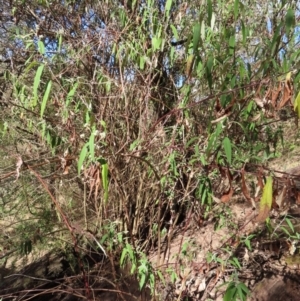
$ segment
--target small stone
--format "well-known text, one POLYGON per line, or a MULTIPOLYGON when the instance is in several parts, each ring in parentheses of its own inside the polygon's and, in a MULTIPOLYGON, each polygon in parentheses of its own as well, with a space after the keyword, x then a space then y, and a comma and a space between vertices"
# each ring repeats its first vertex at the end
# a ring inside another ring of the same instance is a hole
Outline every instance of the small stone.
POLYGON ((206 283, 205 278, 203 278, 198 288, 198 292, 201 292, 205 290, 206 288, 206 283))

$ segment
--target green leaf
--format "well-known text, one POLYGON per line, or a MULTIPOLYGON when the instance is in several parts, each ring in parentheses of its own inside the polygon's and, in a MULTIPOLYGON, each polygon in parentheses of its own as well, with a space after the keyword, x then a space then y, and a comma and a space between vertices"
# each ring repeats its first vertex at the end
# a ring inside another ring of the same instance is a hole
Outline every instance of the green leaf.
POLYGON ((136 264, 134 263, 133 262, 130 273, 133 274, 136 270, 136 264))
POLYGON ((291 8, 289 8, 286 14, 285 21, 286 32, 288 35, 290 31, 295 25, 295 14, 293 9, 291 8))
POLYGON ((234 13, 235 21, 237 19, 239 12, 239 0, 235 0, 234 7, 234 13))
POLYGON ((291 219, 285 218, 285 220, 292 231, 293 233, 294 231, 294 226, 290 220, 291 219))
POLYGON ((78 86, 78 82, 74 82, 76 83, 73 85, 66 98, 66 106, 68 106, 71 101, 72 100, 74 96, 78 86))
MULTIPOLYGON (((281 36, 282 22, 280 22, 279 26, 278 24, 273 35, 273 36, 270 46, 271 44, 271 57, 277 55, 278 48, 280 44, 281 36)), ((264 62, 267 64, 267 68, 269 68, 269 62, 267 61, 264 62)))
POLYGON ((172 152, 170 155, 169 159, 170 167, 172 171, 175 176, 178 176, 179 174, 177 170, 176 159, 176 153, 172 152))
POLYGON ((210 55, 208 58, 206 66, 208 71, 211 73, 212 68, 213 66, 214 60, 213 56, 210 55))
POLYGON ((141 70, 144 70, 145 61, 145 57, 144 56, 140 56, 139 59, 139 66, 141 70))
POLYGON ((143 288, 146 280, 146 276, 143 272, 143 274, 141 274, 141 277, 139 282, 139 286, 140 290, 143 288))
POLYGON ((229 54, 232 55, 234 54, 235 46, 235 35, 232 35, 229 40, 229 54))
POLYGON ((241 268, 241 266, 237 258, 235 257, 231 260, 233 260, 235 266, 239 268, 240 270, 241 268))
POLYGON ((108 188, 109 184, 108 186, 109 181, 108 176, 108 164, 106 163, 104 164, 102 164, 102 183, 104 191, 104 201, 106 205, 108 198, 108 188))
POLYGON ((125 258, 126 255, 128 251, 127 248, 124 248, 121 255, 120 260, 120 265, 123 266, 125 258))
POLYGON ((222 124, 220 121, 217 125, 217 127, 213 133, 211 135, 209 139, 208 144, 206 150, 206 154, 208 158, 213 150, 214 151, 217 147, 218 145, 217 143, 217 139, 221 133, 222 131, 222 124))
POLYGON ((88 143, 86 143, 82 149, 79 157, 78 164, 78 174, 80 174, 82 166, 83 166, 83 163, 86 157, 87 157, 88 151, 88 143))
POLYGON ((130 244, 126 243, 126 248, 127 250, 131 261, 134 262, 135 260, 135 258, 133 250, 130 244))
POLYGON ((141 140, 137 139, 133 141, 130 145, 130 146, 129 150, 132 151, 140 144, 141 140))
POLYGON ((58 52, 62 51, 61 50, 62 40, 62 36, 60 33, 58 41, 58 52))
POLYGON ((252 251, 251 244, 250 240, 248 239, 246 239, 244 243, 245 243, 246 247, 251 251, 252 251))
POLYGON ((194 26, 193 31, 193 51, 196 56, 198 53, 198 47, 200 39, 200 35, 201 27, 200 23, 198 23, 194 26))
POLYGON ((39 63, 35 61, 31 62, 31 57, 30 57, 25 64, 27 66, 25 70, 24 71, 25 76, 32 68, 38 65, 39 65, 39 63), (28 65, 26 64, 29 63, 28 65))
POLYGON ((212 2, 211 0, 207 0, 207 9, 208 21, 208 25, 211 26, 212 12, 212 2))
POLYGON ((165 279, 162 274, 160 270, 157 270, 157 274, 163 284, 165 285, 165 279))
POLYGON ((235 283, 231 282, 228 286, 226 290, 225 294, 223 298, 223 301, 231 301, 236 300, 237 288, 236 290, 235 283))
POLYGON ((132 11, 134 11, 136 4, 137 0, 133 0, 131 6, 132 11))
POLYGON ((173 34, 176 40, 179 40, 179 37, 178 32, 174 25, 171 24, 170 26, 173 34))
POLYGON ((201 39, 204 40, 205 40, 205 24, 204 19, 201 23, 201 39))
POLYGON ((246 298, 249 292, 249 289, 244 285, 246 284, 239 282, 241 283, 238 283, 236 287, 237 287, 237 292, 240 300, 242 301, 246 301, 246 298))
POLYGON ((43 64, 39 66, 36 73, 34 80, 33 91, 33 95, 34 99, 33 104, 34 108, 37 104, 38 96, 38 89, 40 82, 42 73, 44 68, 44 64, 43 64))
POLYGON ((167 0, 165 6, 165 13, 167 17, 169 17, 170 11, 172 4, 172 0, 167 0))
POLYGON ((46 106, 49 96, 51 90, 52 82, 51 80, 50 80, 47 85, 47 86, 43 99, 41 106, 40 116, 43 117, 43 116, 46 106))
POLYGON ((38 51, 43 55, 45 52, 45 48, 44 44, 40 39, 38 42, 38 51))
POLYGON ((228 163, 231 165, 232 161, 232 148, 230 139, 227 137, 225 137, 223 141, 223 145, 225 152, 228 163))
POLYGON ((284 232, 286 232, 284 233, 288 236, 292 235, 291 234, 286 228, 282 226, 282 227, 279 228, 284 232))
POLYGON ((243 45, 245 46, 247 37, 247 33, 244 22, 241 20, 241 24, 242 34, 243 45))
POLYGON ((161 44, 162 40, 163 39, 159 38, 153 37, 152 40, 152 46, 154 51, 158 50, 159 49, 160 49, 161 44))
POLYGON ((105 89, 107 94, 110 92, 111 88, 111 81, 109 80, 108 79, 105 85, 105 89))
POLYGON ((149 278, 150 287, 152 294, 154 291, 154 290, 155 286, 154 288, 155 282, 155 275, 152 273, 150 273, 149 278))
POLYGON ((300 118, 300 91, 299 91, 297 96, 294 102, 294 110, 297 114, 298 118, 300 118))

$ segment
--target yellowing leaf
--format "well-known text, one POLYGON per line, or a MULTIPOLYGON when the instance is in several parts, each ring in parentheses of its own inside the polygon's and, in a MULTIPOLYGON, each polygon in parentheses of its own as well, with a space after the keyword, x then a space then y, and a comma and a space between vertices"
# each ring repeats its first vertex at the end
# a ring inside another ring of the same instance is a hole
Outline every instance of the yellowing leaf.
POLYGON ((294 110, 297 114, 298 118, 300 118, 300 92, 299 92, 294 102, 294 110))
POLYGON ((192 54, 187 58, 186 65, 186 69, 185 73, 187 77, 190 77, 193 67, 194 63, 195 56, 192 54))
POLYGON ((104 202, 106 205, 108 198, 108 188, 109 184, 108 173, 108 166, 107 162, 101 165, 102 167, 102 183, 104 191, 104 202))
POLYGON ((256 220, 258 222, 264 222, 268 216, 271 209, 272 204, 273 192, 272 187, 272 183, 273 181, 271 176, 269 177, 268 177, 265 185, 263 190, 263 194, 260 202, 260 206, 259 213, 256 220))
POLYGON ((288 72, 286 75, 286 82, 290 81, 291 79, 291 72, 288 72))

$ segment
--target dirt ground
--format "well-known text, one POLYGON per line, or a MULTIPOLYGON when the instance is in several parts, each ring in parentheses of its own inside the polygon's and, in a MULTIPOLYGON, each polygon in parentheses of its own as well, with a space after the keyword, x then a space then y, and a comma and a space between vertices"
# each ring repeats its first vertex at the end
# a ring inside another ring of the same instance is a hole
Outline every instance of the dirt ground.
MULTIPOLYGON (((256 208, 243 197, 241 189, 237 189, 228 204, 215 204, 214 211, 211 218, 204 222, 198 222, 196 217, 186 226, 179 227, 177 233, 165 253, 160 255, 165 260, 161 265, 167 271, 171 269, 175 270, 179 276, 173 289, 174 294, 164 292, 163 299, 176 300, 200 300, 207 301, 211 300, 222 301, 228 284, 236 275, 250 290, 247 300, 253 301, 294 300, 300 300, 300 260, 298 240, 283 238, 266 239, 278 236, 284 219, 289 213, 291 218, 297 225, 299 216, 293 213, 300 211, 295 209, 281 213, 275 211, 270 213, 271 221, 276 225, 271 234, 266 235, 266 226, 255 221, 259 208, 259 203, 255 204, 256 208), (249 250, 244 242, 246 238, 252 236, 249 250), (231 263, 237 258, 240 266, 238 267, 231 263), (297 258, 297 260, 288 260, 284 258, 297 258), (291 251, 293 245, 295 250, 291 251)), ((285 127, 284 133, 285 141, 284 146, 279 146, 276 152, 277 157, 269 161, 266 167, 270 170, 295 173, 300 175, 300 142, 298 130, 291 121, 285 127)), ((151 261, 155 264, 158 258, 157 254, 152 254, 151 261)), ((280 177, 281 173, 270 173, 280 177)))

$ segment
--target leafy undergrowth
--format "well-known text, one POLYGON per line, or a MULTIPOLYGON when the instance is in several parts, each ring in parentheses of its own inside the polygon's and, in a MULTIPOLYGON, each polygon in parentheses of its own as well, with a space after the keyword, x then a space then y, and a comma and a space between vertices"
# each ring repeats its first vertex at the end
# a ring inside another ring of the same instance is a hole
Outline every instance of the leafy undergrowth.
POLYGON ((193 212, 190 218, 179 228, 175 239, 164 254, 164 268, 169 274, 169 278, 175 283, 174 287, 175 297, 184 300, 275 300, 298 300, 300 295, 297 278, 299 277, 300 255, 299 248, 300 228, 299 217, 300 213, 299 202, 300 188, 298 184, 300 177, 299 152, 297 127, 289 122, 284 128, 285 145, 277 148, 276 158, 269 161, 267 165, 257 166, 257 170, 250 170, 251 175, 249 179, 255 188, 251 191, 246 185, 243 175, 244 171, 240 172, 240 178, 235 182, 227 181, 227 191, 228 184, 234 186, 234 192, 227 203, 220 202, 220 198, 214 197, 214 204, 209 214, 204 218, 193 212), (269 174, 267 181, 262 180, 262 174, 269 174))
POLYGON ((195 299, 200 300, 243 300, 258 282, 268 274, 293 274, 292 268, 282 269, 284 256, 286 263, 294 261, 298 254, 299 169, 297 165, 289 169, 285 160, 297 158, 298 146, 297 128, 290 125, 300 117, 299 24, 299 1, 225 1, 171 0, 124 1, 50 0, 36 1, 0 0, 3 12, 0 16, 0 117, 0 173, 1 261, 5 276, 2 280, 0 298, 38 299, 52 294, 56 299, 131 299, 131 292, 140 299, 165 300, 195 299), (64 266, 56 276, 52 272, 51 262, 64 266), (58 263, 51 255, 54 251, 59 255, 58 263))

